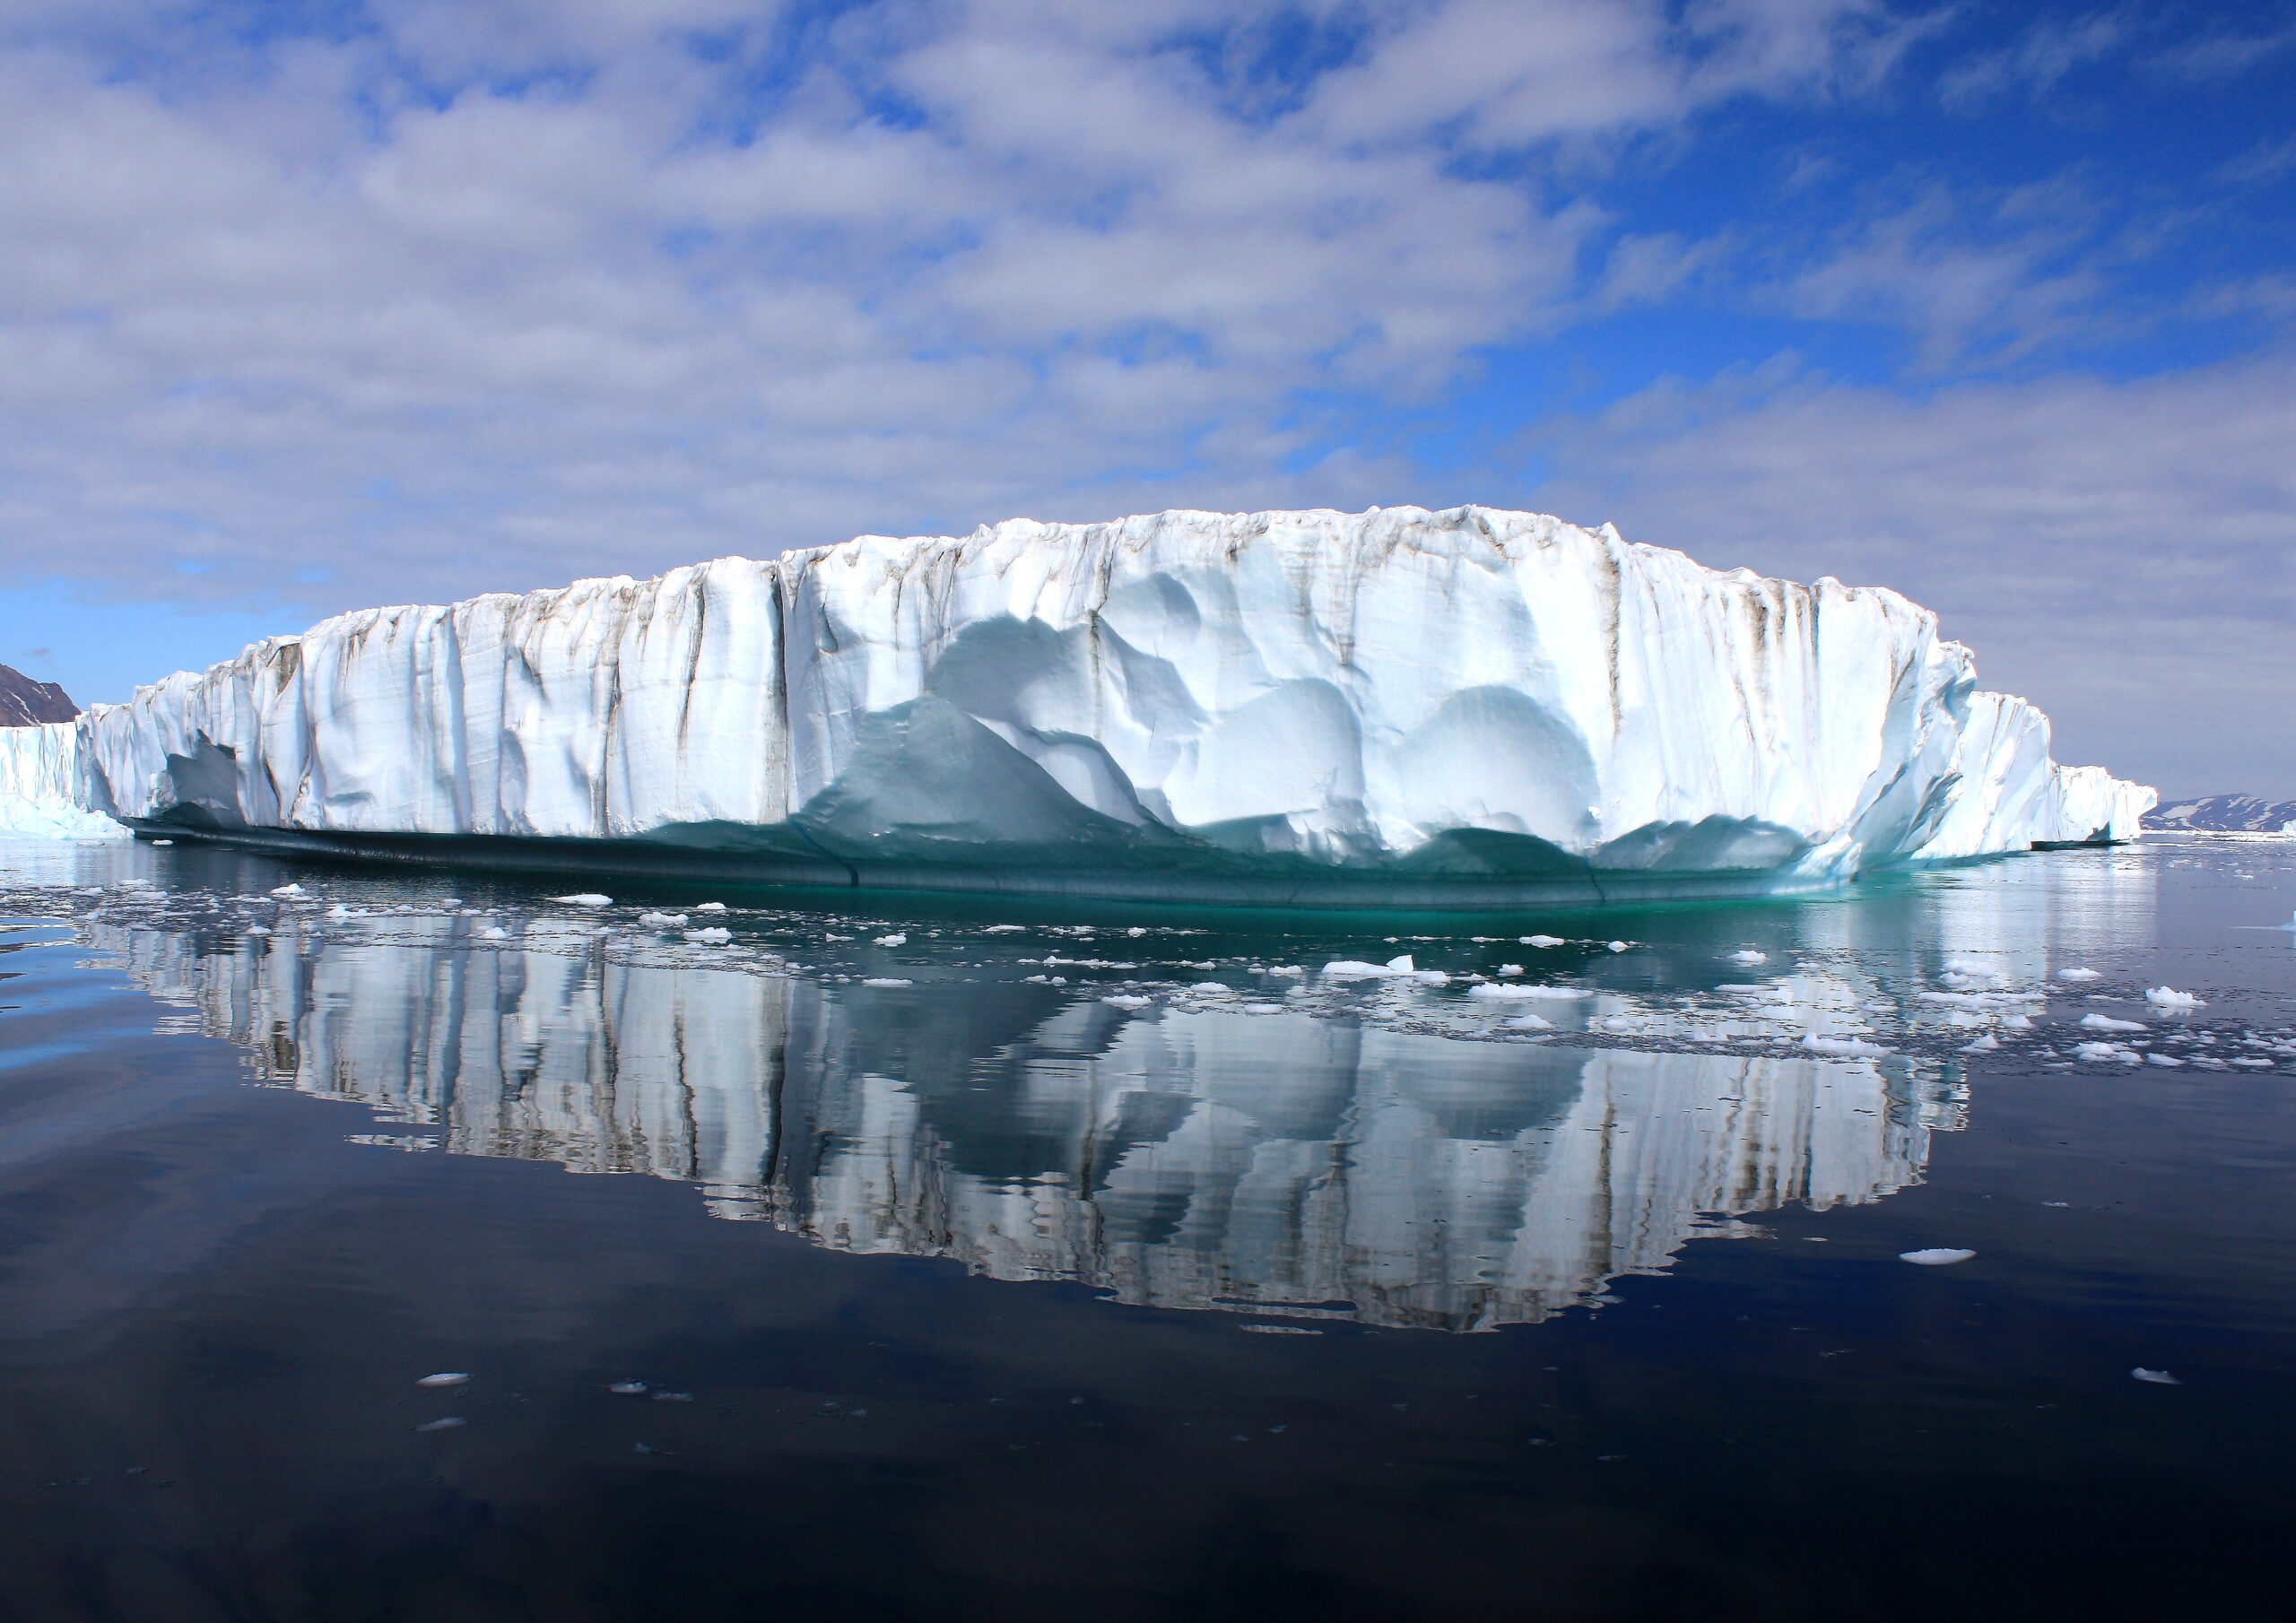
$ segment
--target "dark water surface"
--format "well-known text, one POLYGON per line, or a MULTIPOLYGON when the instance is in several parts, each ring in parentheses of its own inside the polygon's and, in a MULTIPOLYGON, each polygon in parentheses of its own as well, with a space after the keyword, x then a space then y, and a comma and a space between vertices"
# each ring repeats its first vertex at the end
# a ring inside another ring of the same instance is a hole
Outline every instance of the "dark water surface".
POLYGON ((2282 1619, 2296 1478, 2296 845, 2225 841, 2048 855, 1891 881, 1839 898, 1467 922, 775 911, 769 898, 658 892, 584 907, 525 881, 328 869, 183 846, 0 846, 0 1619, 179 1620, 1318 1619, 2282 1619), (1411 954, 1415 978, 1323 969, 1411 954), (1978 1254, 1947 1267, 1897 1260, 1929 1246, 1978 1254), (2204 1000, 2189 1011, 2146 1002, 2164 985, 2204 1000))

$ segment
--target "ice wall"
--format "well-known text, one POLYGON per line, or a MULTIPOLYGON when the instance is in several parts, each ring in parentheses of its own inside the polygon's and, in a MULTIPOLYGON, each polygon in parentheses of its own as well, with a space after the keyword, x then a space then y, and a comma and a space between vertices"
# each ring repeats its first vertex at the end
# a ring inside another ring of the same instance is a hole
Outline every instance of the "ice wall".
POLYGON ((761 562, 726 559, 658 577, 345 615, 198 674, 179 674, 83 718, 93 805, 133 818, 338 834, 487 835, 649 841, 850 869, 1001 870, 1009 876, 1250 874, 1506 882, 1567 873, 1738 874, 1784 886, 1830 883, 1876 864, 2021 850, 2038 841, 2132 836, 2152 792, 2049 760, 2048 720, 2023 700, 1977 691, 1970 651, 1939 637, 1935 617, 1891 592, 1709 570, 1683 556, 1532 515, 1466 508, 1239 515, 1175 512, 1082 527, 1014 520, 960 538, 868 538, 761 562))
POLYGON ((232 942, 149 924, 87 923, 89 944, 118 955, 151 994, 191 1011, 199 1030, 241 1044, 264 1081, 370 1105, 457 1152, 552 1160, 588 1172, 639 1172, 700 1184, 720 1215, 769 1221, 841 1250, 952 1257, 1002 1279, 1083 1279, 1130 1301, 1180 1307, 1355 1306, 1360 1322, 1467 1329, 1542 1319, 1624 1273, 1660 1270, 1689 1239, 1736 1231, 1714 1213, 1872 1202, 1918 1178, 1935 1132, 1960 1124, 1958 1090, 1932 1065, 1468 1044, 1327 1020, 1204 1012, 1139 1018, 1031 987, 975 985, 939 999, 697 968, 624 965, 549 920, 507 946, 474 942, 471 919, 394 917, 387 942, 323 940, 283 918, 277 936, 232 942))
POLYGON ((70 722, 0 727, 0 834, 68 838, 125 838, 128 831, 110 817, 85 810, 81 778, 81 745, 75 724, 70 722))

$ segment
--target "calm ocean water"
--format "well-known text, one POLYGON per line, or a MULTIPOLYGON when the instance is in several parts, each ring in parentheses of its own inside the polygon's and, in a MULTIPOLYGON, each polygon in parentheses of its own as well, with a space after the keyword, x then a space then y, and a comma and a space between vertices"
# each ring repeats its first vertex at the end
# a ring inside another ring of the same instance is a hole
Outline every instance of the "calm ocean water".
POLYGON ((1891 880, 1826 899, 1504 919, 1259 918, 871 903, 866 914, 665 888, 587 907, 527 882, 301 865, 191 847, 0 845, 0 1619, 257 1620, 1265 1619, 2280 1619, 2296 1480, 2296 844, 2222 841, 2050 854, 1891 880))

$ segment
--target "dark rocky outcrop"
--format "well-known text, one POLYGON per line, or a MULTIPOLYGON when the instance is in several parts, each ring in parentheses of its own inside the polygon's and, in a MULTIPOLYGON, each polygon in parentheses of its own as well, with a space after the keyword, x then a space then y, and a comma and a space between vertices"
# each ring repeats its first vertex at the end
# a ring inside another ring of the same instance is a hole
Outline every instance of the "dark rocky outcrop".
POLYGON ((38 681, 4 664, 0 664, 0 726, 28 726, 74 720, 81 711, 60 685, 38 681))

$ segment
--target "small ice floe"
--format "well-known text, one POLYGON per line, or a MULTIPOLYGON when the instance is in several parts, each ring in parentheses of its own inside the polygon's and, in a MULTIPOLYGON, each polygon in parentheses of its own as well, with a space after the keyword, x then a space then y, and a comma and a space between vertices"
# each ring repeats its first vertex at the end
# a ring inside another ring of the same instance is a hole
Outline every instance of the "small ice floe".
POLYGON ((915 984, 910 979, 900 977, 865 977, 861 984, 865 986, 878 988, 907 987, 915 984))
POLYGON ((269 936, 274 933, 267 927, 259 924, 248 925, 243 933, 248 935, 261 936, 269 936))
POLYGON ((457 907, 463 905, 463 898, 457 897, 446 897, 439 899, 437 905, 445 907, 457 907))
POLYGON ((558 904, 587 907, 604 907, 611 905, 612 898, 599 893, 574 893, 566 895, 549 897, 544 899, 558 904))
POLYGON ((1613 953, 1622 953, 1630 950, 1632 944, 1629 942, 1618 940, 1613 940, 1606 943, 1607 950, 1613 953))
POLYGON ((640 926, 651 929, 663 929, 683 926, 689 923, 689 916, 683 913, 674 914, 657 911, 648 911, 639 916, 638 922, 640 926))
POLYGON ((272 897, 291 899, 296 899, 307 897, 308 891, 299 883, 291 883, 283 886, 274 888, 268 892, 272 897))
POLYGON ((448 1387, 465 1384, 472 1378, 468 1372, 441 1372, 417 1378, 415 1384, 423 1387, 448 1387))
POLYGON ((1247 1002, 1242 1007, 1242 1011, 1248 1015, 1255 1016, 1278 1014, 1285 1012, 1284 1005, 1278 1003, 1258 1002, 1247 1002))
POLYGON ((2076 967, 2065 968, 2057 972, 2057 978, 2071 982, 2090 982, 2101 978, 2100 972, 2092 968, 2076 967))
POLYGON ((609 1393, 620 1395, 643 1395, 649 1391, 649 1384, 640 1381, 623 1381, 609 1384, 606 1389, 609 1393))
POLYGON ((905 933, 896 933, 874 938, 872 944, 883 948, 895 948, 907 944, 909 938, 905 933))
POLYGON ((1954 1264, 1970 1260, 1977 1254, 1973 1250, 1959 1248, 1938 1247, 1915 1250, 1900 1254, 1900 1261, 1920 1266, 1940 1266, 1954 1264))
POLYGON ((1150 1006, 1153 1000, 1145 996, 1117 994, 1102 997, 1100 1002, 1124 1011, 1135 1011, 1150 1006))
POLYGON ((368 916, 367 910, 352 908, 339 902, 327 909, 324 916, 327 919, 338 922, 368 916))
POLYGON ((1472 989, 1469 995, 1480 998, 1507 1001, 1539 1000, 1549 1001, 1577 1001, 1587 999, 1594 994, 1585 988, 1535 984, 1517 985, 1487 983, 1472 989))
POLYGON ((1545 934, 1531 934, 1518 937, 1519 943, 1539 948, 1552 948, 1566 944, 1565 939, 1545 934))
POLYGON ((2154 1065, 2171 1068, 2181 1067, 2187 1063, 2186 1060, 2169 1055, 2156 1052, 2149 1054, 2145 1056, 2148 1063, 2154 1065))
POLYGON ((691 911, 707 914, 721 914, 727 911, 726 904, 712 901, 696 905, 691 911))
POLYGON ((1523 966, 1510 963, 1499 966, 1494 972, 1497 976, 1503 977, 1521 976, 1526 971, 1523 966))
POLYGON ((482 928, 478 933, 482 939, 495 941, 509 940, 509 932, 500 926, 490 925, 482 928))
POLYGON ((1126 933, 1128 937, 1138 938, 1148 934, 1147 927, 1136 926, 1126 928, 1126 933))
POLYGON ((147 843, 154 846, 171 846, 175 842, 170 839, 160 838, 152 840, 147 843))
POLYGON ((1225 994, 1231 989, 1223 983, 1213 981, 1194 983, 1186 989, 1199 994, 1225 994))
POLYGON ((730 930, 721 927, 703 927, 683 932, 683 939, 688 942, 698 945, 722 945, 729 943, 732 939, 730 930))
POLYGON ((416 1433, 432 1433, 463 1427, 467 1423, 464 1418, 457 1416, 449 1416, 432 1420, 413 1428, 416 1433))
POLYGON ((1744 966, 1751 967, 1768 961, 1768 954, 1751 948, 1745 948, 1726 955, 1728 961, 1744 966))
POLYGON ((1431 985, 1447 984, 1450 976, 1440 971, 1424 971, 1418 969, 1412 955, 1404 953, 1381 965, 1358 960, 1335 960, 1326 964, 1321 972, 1326 978, 1343 982, 1372 979, 1411 979, 1431 985))
POLYGON ((1962 1046, 1960 1051, 1965 1053, 1987 1053, 1998 1050, 2001 1046, 1997 1037, 1988 1033, 1979 1037, 1971 1042, 1962 1046))
POLYGON ((1800 1046, 1807 1052, 1831 1056, 1848 1057, 1885 1055, 1894 1052, 1891 1048, 1850 1037, 1825 1036, 1811 1033, 1801 1038, 1800 1046))
POLYGON ((2079 1044, 2073 1053, 2076 1060, 2092 1063, 2118 1062, 2131 1063, 2142 1063, 2139 1055, 2123 1045, 2097 1041, 2079 1044))
POLYGON ((2116 1020, 2095 1011, 2084 1015, 2077 1024, 2083 1028, 2103 1031, 2138 1032, 2147 1028, 2143 1022, 2116 1020))
POLYGON ((985 934, 1000 934, 1022 933, 1026 927, 1016 924, 996 924, 984 927, 981 933, 985 934))
POLYGON ((2147 989, 2144 994, 2145 1001, 2152 1006, 2164 1009, 2188 1010, 2205 1006, 2202 1000, 2193 994, 2163 985, 2147 989))
POLYGON ((2170 1372, 2164 1369, 2152 1369, 2138 1367, 2131 1370, 2132 1377, 2138 1381, 2152 1384, 2177 1385, 2183 1384, 2170 1372))
POLYGON ((1506 1028, 1518 1029, 1535 1029, 1551 1030, 1555 1028, 1551 1021, 1537 1014, 1526 1012, 1500 1022, 1506 1028))

